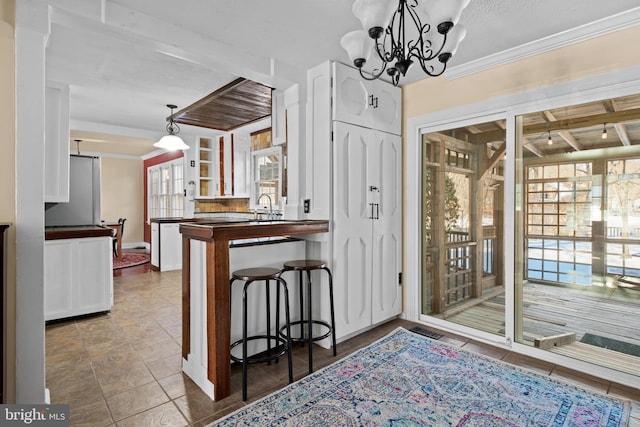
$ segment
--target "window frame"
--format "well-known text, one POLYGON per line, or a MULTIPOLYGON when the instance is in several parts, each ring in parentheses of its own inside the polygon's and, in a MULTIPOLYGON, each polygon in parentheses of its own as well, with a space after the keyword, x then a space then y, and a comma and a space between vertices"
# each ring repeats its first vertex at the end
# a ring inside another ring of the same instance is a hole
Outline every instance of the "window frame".
POLYGON ((260 181, 258 171, 258 158, 275 154, 279 154, 278 171, 278 175, 276 193, 276 200, 272 200, 272 206, 273 210, 277 210, 281 209, 282 201, 282 184, 283 162, 282 146, 273 146, 271 147, 251 152, 251 178, 250 201, 250 209, 255 210, 260 209, 262 205, 258 203, 257 185, 260 181))
POLYGON ((184 183, 184 163, 183 158, 178 158, 173 160, 157 164, 147 168, 147 214, 146 223, 150 224, 151 218, 180 217, 184 215, 185 206, 184 183), (168 176, 166 180, 166 187, 164 187, 163 178, 163 173, 168 170, 168 176), (174 172, 177 168, 182 171, 181 176, 177 178, 174 172), (153 177, 154 173, 158 173, 158 182, 154 183, 153 177))

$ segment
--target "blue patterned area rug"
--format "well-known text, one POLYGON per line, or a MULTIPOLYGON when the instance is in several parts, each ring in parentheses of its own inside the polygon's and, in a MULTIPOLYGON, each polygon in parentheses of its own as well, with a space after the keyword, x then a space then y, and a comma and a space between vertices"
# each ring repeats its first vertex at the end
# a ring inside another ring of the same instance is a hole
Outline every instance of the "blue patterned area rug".
POLYGON ((212 425, 217 426, 420 426, 500 427, 547 426, 628 426, 630 403, 590 392, 486 357, 461 350, 400 328, 386 337, 351 355, 227 416, 212 425))

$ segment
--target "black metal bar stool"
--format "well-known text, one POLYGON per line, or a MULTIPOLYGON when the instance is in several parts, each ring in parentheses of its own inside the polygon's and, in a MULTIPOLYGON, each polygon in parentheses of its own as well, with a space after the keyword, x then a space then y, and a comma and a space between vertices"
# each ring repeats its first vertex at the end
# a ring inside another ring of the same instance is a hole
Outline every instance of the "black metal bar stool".
MULTIPOLYGON (((291 322, 291 325, 300 325, 300 336, 291 338, 292 341, 304 343, 308 342, 308 351, 309 373, 313 372, 313 354, 312 350, 313 342, 332 336, 333 356, 337 355, 336 345, 335 322, 332 273, 324 261, 320 260, 303 259, 285 262, 283 266, 282 273, 289 271, 298 271, 299 275, 299 279, 300 293, 299 298, 300 320, 291 322), (313 319, 312 310, 312 287, 311 270, 323 270, 327 272, 329 281, 330 310, 331 316, 331 324, 323 320, 313 319), (307 318, 304 317, 303 272, 306 272, 307 280, 307 318), (328 329, 326 333, 315 337, 313 335, 313 326, 314 324, 323 326, 328 329), (307 333, 305 339, 305 324, 307 333)), ((280 328, 280 332, 281 336, 292 336, 287 332, 285 335, 284 328, 280 328)))
POLYGON ((237 270, 233 272, 230 282, 230 286, 237 280, 245 281, 243 289, 242 322, 243 338, 231 344, 231 352, 237 345, 242 345, 242 357, 238 357, 231 353, 231 360, 242 364, 242 387, 243 401, 247 400, 247 364, 252 363, 269 363, 273 360, 277 360, 287 352, 288 360, 289 383, 293 382, 292 360, 292 342, 290 338, 290 317, 288 291, 286 281, 280 277, 281 270, 274 268, 261 267, 237 270), (247 310, 247 292, 250 285, 256 281, 264 281, 266 288, 266 334, 247 336, 248 315, 247 310), (277 282, 276 295, 276 323, 275 334, 271 331, 270 286, 271 279, 277 282), (252 356, 248 356, 247 342, 266 339, 267 345, 267 352, 252 356), (285 314, 286 322, 282 329, 287 331, 287 336, 280 336, 280 287, 284 289, 285 314), (276 345, 272 348, 272 340, 276 345))

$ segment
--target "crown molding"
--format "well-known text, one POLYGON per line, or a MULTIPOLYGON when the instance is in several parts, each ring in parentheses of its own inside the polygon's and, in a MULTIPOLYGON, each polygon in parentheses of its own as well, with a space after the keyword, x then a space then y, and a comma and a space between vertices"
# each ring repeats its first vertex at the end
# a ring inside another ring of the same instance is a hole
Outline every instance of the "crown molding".
POLYGON ((452 80, 473 74, 546 52, 611 33, 640 24, 640 6, 602 19, 531 42, 482 58, 449 68, 444 75, 447 80, 452 80))

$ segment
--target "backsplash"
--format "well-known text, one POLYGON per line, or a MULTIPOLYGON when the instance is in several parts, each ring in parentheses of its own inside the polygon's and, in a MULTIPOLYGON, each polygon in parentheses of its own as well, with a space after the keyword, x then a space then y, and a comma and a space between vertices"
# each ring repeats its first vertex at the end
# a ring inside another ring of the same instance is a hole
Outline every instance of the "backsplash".
POLYGON ((203 200, 195 200, 195 213, 204 213, 227 212, 250 212, 249 205, 250 207, 249 198, 219 198, 221 199, 203 200))

